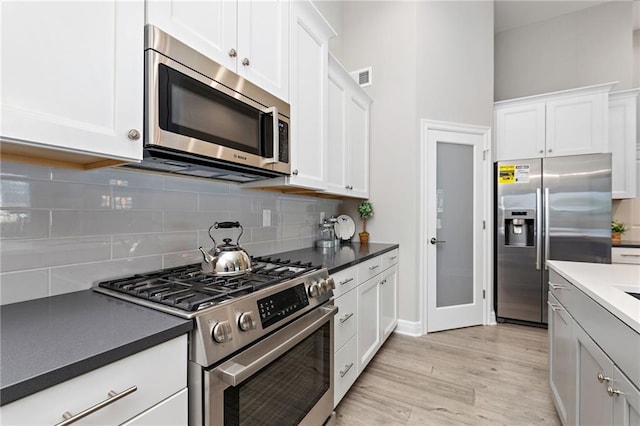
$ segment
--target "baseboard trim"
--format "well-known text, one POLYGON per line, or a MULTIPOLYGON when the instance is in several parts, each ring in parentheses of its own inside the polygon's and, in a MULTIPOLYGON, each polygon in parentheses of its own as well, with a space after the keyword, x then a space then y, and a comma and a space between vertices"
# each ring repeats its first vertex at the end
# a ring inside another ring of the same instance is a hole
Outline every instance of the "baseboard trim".
POLYGON ((416 337, 423 335, 422 330, 422 324, 418 321, 415 322, 411 321, 402 320, 398 320, 397 328, 393 331, 396 333, 416 337))

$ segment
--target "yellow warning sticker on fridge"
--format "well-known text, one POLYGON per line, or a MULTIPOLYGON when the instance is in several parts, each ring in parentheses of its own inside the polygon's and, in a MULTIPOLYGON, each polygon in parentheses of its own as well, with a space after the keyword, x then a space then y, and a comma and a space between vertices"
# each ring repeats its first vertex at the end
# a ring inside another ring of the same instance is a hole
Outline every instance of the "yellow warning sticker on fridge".
POLYGON ((500 165, 498 172, 498 184, 508 184, 515 183, 515 169, 516 169, 515 165, 500 165))

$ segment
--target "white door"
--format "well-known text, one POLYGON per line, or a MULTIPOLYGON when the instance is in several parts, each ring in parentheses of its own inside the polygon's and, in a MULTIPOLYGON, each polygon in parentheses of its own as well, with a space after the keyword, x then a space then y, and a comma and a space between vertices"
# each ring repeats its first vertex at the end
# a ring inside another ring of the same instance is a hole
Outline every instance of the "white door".
POLYGON ((486 263, 483 218, 488 194, 484 178, 483 152, 486 136, 486 129, 473 128, 473 132, 465 131, 466 127, 441 126, 434 128, 425 127, 423 138, 426 150, 423 165, 425 182, 423 199, 427 201, 423 211, 422 253, 426 256, 426 275, 427 296, 426 331, 430 332, 482 324, 484 309, 483 292, 486 263))

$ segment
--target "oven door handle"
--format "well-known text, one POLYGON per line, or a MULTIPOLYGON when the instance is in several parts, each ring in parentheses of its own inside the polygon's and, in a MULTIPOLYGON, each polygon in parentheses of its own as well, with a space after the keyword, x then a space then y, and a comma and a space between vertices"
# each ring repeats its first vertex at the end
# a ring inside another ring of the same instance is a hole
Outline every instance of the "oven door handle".
POLYGON ((334 317, 338 310, 333 304, 315 310, 278 331, 261 342, 215 368, 211 372, 228 385, 235 387, 281 356, 309 336, 334 317))

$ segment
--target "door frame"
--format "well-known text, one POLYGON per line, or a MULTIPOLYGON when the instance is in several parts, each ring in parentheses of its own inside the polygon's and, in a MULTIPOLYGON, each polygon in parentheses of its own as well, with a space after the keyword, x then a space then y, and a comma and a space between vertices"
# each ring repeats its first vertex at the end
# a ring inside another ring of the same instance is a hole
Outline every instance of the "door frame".
POLYGON ((419 312, 422 335, 427 334, 427 315, 428 273, 426 264, 429 234, 427 223, 427 195, 428 187, 427 182, 428 150, 428 132, 432 130, 447 131, 480 135, 483 139, 483 184, 487 200, 482 213, 485 225, 483 235, 482 246, 484 250, 481 261, 486 266, 482 279, 482 286, 485 296, 483 304, 483 325, 495 324, 495 312, 493 308, 493 253, 493 184, 493 167, 491 143, 492 138, 491 127, 422 119, 420 123, 419 208, 419 231, 418 235, 419 257, 418 265, 419 297, 419 312))

